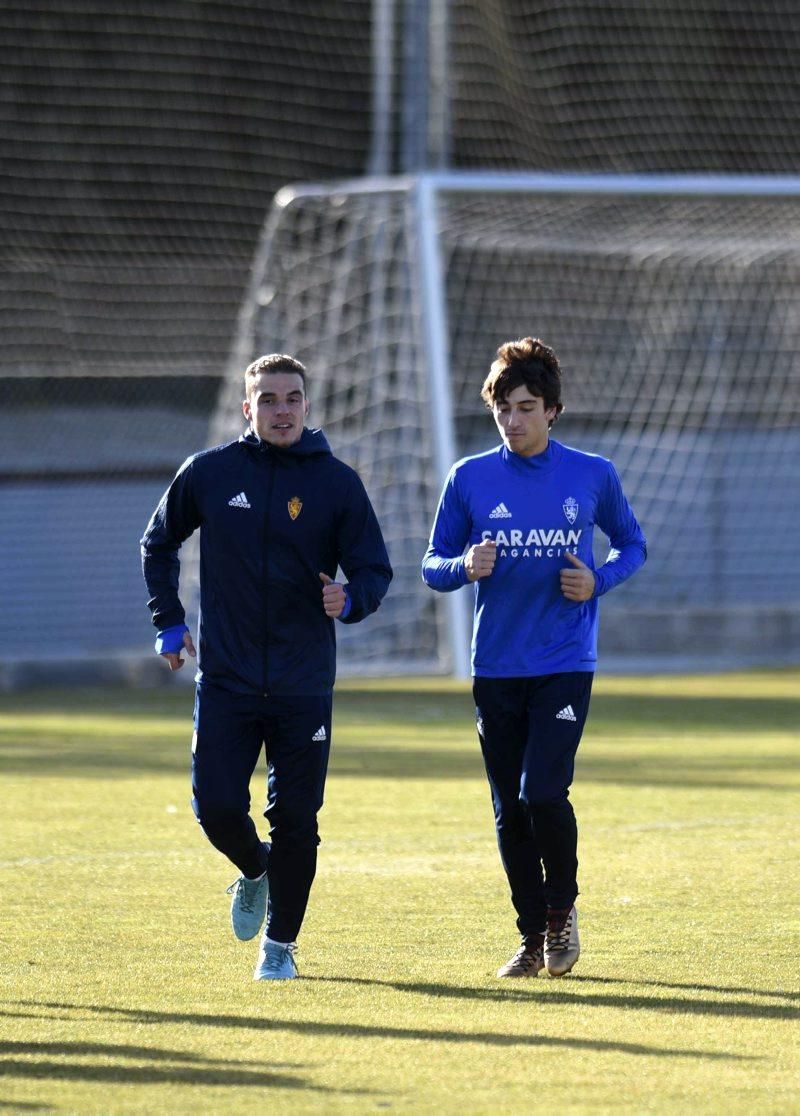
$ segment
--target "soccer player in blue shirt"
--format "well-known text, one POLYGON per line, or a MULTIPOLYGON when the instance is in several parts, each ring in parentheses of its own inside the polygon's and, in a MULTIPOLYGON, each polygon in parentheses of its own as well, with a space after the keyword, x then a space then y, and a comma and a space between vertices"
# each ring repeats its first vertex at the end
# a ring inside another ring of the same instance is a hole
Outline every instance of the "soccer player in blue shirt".
POLYGON ((471 582, 475 587, 472 668, 478 734, 492 795, 498 843, 522 940, 517 952, 497 972, 498 977, 536 976, 544 967, 553 978, 569 972, 580 955, 577 915, 577 826, 569 795, 575 757, 586 719, 597 655, 598 598, 631 576, 646 560, 646 543, 611 461, 562 445, 549 435, 562 410, 560 362, 551 348, 530 336, 502 345, 480 392, 496 423, 503 443, 493 450, 456 462, 446 479, 422 568, 423 579, 433 589, 447 593, 471 582), (591 541, 597 525, 612 545, 605 563, 595 569, 591 541))

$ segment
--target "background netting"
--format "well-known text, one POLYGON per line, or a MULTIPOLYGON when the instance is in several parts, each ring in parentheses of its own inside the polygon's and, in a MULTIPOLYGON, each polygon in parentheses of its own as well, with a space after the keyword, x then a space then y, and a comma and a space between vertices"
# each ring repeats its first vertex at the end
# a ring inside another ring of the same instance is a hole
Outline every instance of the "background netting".
POLYGON ((800 129, 795 125, 800 111, 800 7, 790 0, 668 0, 570 0, 540 4, 527 0, 462 0, 448 6, 450 164, 462 168, 585 170, 614 171, 795 172, 800 158, 800 129))
POLYGON ((364 166, 369 136, 370 0, 333 5, 316 2, 160 3, 144 0, 117 7, 92 0, 79 4, 40 3, 1 6, 3 174, 0 190, 0 231, 6 303, 6 336, 0 352, 4 374, 219 374, 257 233, 274 192, 286 181, 358 173, 364 166))
POLYGON ((415 229, 406 192, 387 192, 369 196, 334 194, 276 207, 270 227, 263 271, 254 277, 248 349, 240 351, 222 395, 213 428, 214 441, 225 441, 242 433, 243 370, 252 355, 282 350, 296 355, 307 367, 312 408, 308 425, 322 425, 335 453, 357 469, 378 512, 394 571, 392 590, 368 625, 336 626, 344 668, 361 671, 405 671, 447 664, 448 649, 440 603, 421 585, 420 563, 438 494, 438 479, 432 456, 432 430, 427 362, 420 335, 415 229))
MULTIPOLYGON (((150 656, 153 636, 143 604, 136 542, 158 497, 185 456, 215 440, 207 423, 216 406, 260 227, 276 190, 287 183, 362 175, 370 162, 373 0, 126 0, 32 0, 0 5, 0 516, 4 527, 0 558, 0 666, 20 659, 107 658, 108 631, 115 651, 150 656)), ((615 408, 574 380, 560 436, 585 439, 620 462, 651 455, 640 493, 645 515, 668 516, 661 488, 698 487, 693 505, 725 532, 731 516, 719 510, 744 479, 763 508, 785 497, 779 544, 791 536, 798 503, 784 482, 794 428, 793 410, 792 205, 769 204, 673 209, 665 247, 658 247, 658 219, 596 203, 524 213, 512 204, 453 197, 446 201, 442 241, 448 265, 452 360, 465 376, 455 416, 461 450, 491 435, 472 391, 498 341, 531 327, 530 307, 576 377, 601 366, 617 386, 630 423, 594 418, 615 408), (780 403, 750 430, 732 415, 750 368, 780 403), (515 251, 517 234, 538 260, 554 262, 530 267, 515 251), (774 453, 774 483, 751 478, 774 453), (720 242, 690 264, 693 239, 720 242), (500 293, 498 267, 524 268, 500 293), (551 230, 549 244, 537 239, 531 221, 551 230), (696 426, 696 404, 709 412, 696 426), (681 240, 681 221, 695 221, 681 240)), ((411 5, 395 4, 386 145, 392 170, 401 169, 405 121, 420 118, 422 91, 437 125, 448 122, 442 152, 456 168, 794 172, 800 153, 800 9, 786 0, 697 0, 537 3, 520 0, 462 0, 447 4, 447 40, 428 91, 409 81, 414 42, 428 30, 408 22, 411 5)), ((438 488, 424 457, 430 409, 425 362, 411 263, 415 248, 406 218, 365 213, 366 231, 347 215, 352 199, 341 203, 341 225, 297 230, 291 243, 303 311, 313 323, 316 293, 336 311, 327 315, 336 367, 316 413, 366 473, 377 504, 402 507, 408 543, 390 526, 394 562, 408 565, 409 594, 438 488), (417 452, 401 452, 403 474, 420 477, 416 504, 381 480, 362 445, 376 440, 377 410, 355 437, 336 415, 359 402, 365 364, 372 359, 386 383, 387 448, 418 431, 417 452)), ((770 591, 765 570, 744 575, 753 537, 738 537, 717 563, 707 592, 729 599, 720 585, 746 584, 749 601, 770 591)), ((439 661, 440 606, 420 600, 408 605, 409 635, 396 660, 439 661)), ((310 330, 299 339, 316 375, 327 363, 310 330)), ((400 605, 388 604, 375 630, 401 627, 400 605)), ((283 324, 273 330, 264 306, 263 348, 276 348, 283 324)), ((655 580, 648 571, 626 591, 635 602, 655 580)))
MULTIPOLYGON (((651 557, 644 571, 623 590, 604 599, 605 650, 702 651, 719 642, 719 617, 733 610, 798 609, 800 590, 775 574, 791 568, 800 540, 800 526, 795 515, 800 439, 800 320, 795 294, 800 276, 800 199, 548 195, 458 192, 439 193, 439 228, 449 320, 449 369, 458 456, 482 451, 499 440, 478 394, 498 343, 526 332, 556 343, 564 371, 565 412, 554 431, 557 439, 614 459, 649 540, 651 557), (672 647, 678 614, 706 617, 696 646, 672 647)), ((275 211, 261 281, 254 287, 251 353, 280 349, 296 353, 309 365, 314 412, 339 453, 359 469, 380 512, 397 575, 393 592, 373 624, 349 635, 372 667, 434 666, 448 661, 443 621, 433 628, 431 594, 420 582, 419 567, 440 485, 432 439, 431 409, 445 404, 431 396, 429 361, 420 335, 414 211, 410 193, 301 196, 275 211)), ((238 367, 216 432, 233 436, 242 429, 238 367)), ((607 547, 601 538, 596 557, 603 561, 607 547)), ((775 653, 764 630, 763 650, 775 653)))
POLYGON ((603 604, 606 609, 664 608, 800 604, 800 589, 784 585, 774 572, 789 567, 800 540, 800 525, 785 512, 795 504, 800 454, 800 318, 795 295, 800 274, 800 200, 624 197, 606 198, 444 195, 441 236, 446 251, 451 360, 460 452, 474 452, 495 440, 493 430, 475 407, 475 389, 496 339, 517 336, 521 326, 546 340, 558 338, 567 409, 555 429, 555 437, 614 459, 651 545, 651 558, 642 574, 603 604))
POLYGON ((4 607, 0 625, 0 657, 99 656, 114 652, 152 650, 152 634, 143 602, 137 543, 149 514, 183 458, 208 444, 208 418, 214 407, 261 222, 275 191, 288 180, 356 174, 365 166, 369 142, 370 0, 221 3, 134 1, 123 4, 34 1, 0 6, 0 140, 4 157, 0 189, 0 517, 5 529, 0 575, 4 607))

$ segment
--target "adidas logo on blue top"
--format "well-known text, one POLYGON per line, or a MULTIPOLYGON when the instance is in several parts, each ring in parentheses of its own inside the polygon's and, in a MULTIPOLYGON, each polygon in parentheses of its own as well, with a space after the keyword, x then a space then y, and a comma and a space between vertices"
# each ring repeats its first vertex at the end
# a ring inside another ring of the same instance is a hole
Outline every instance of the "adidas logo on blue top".
POLYGON ((489 517, 491 519, 511 518, 512 514, 503 502, 501 502, 490 512, 489 517))
POLYGON ((247 499, 246 495, 243 490, 228 501, 228 506, 237 507, 247 509, 251 508, 251 506, 247 499))

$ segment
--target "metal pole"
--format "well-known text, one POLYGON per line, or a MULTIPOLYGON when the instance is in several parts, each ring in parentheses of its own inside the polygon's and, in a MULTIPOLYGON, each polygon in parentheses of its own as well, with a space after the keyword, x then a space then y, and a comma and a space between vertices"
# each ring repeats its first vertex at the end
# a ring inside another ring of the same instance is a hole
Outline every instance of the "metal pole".
POLYGON ((605 195, 621 193, 630 195, 733 196, 769 197, 774 196, 796 197, 800 191, 800 176, 787 174, 753 175, 729 174, 683 174, 661 173, 637 174, 518 172, 474 171, 467 172, 445 171, 431 174, 439 189, 476 192, 511 192, 566 194, 572 193, 605 195))
POLYGON ((451 152, 451 131, 449 85, 449 0, 430 0, 429 27, 429 39, 428 98, 429 102, 428 123, 428 157, 430 166, 439 170, 449 167, 451 152))
POLYGON ((372 98, 371 143, 367 171, 369 176, 388 175, 391 169, 392 103, 394 77, 395 23, 395 0, 373 0, 372 13, 372 98))
MULTIPOLYGON (((446 301, 438 235, 436 188, 428 176, 420 175, 415 186, 420 269, 420 298, 431 395, 433 427, 433 458, 441 485, 457 457, 450 379, 448 375, 449 353, 446 301)), ((469 625, 463 592, 457 590, 446 595, 449 613, 453 672, 458 678, 467 678, 470 674, 469 647, 469 625)))
MULTIPOLYGON (((612 195, 699 196, 800 197, 800 176, 785 174, 756 175, 642 174, 624 174, 473 171, 445 171, 430 171, 426 176, 436 189, 460 192, 612 195)), ((275 205, 287 205, 297 197, 328 196, 339 191, 345 194, 408 191, 417 179, 412 174, 371 178, 347 179, 321 183, 300 183, 282 188, 275 196, 275 205)))
POLYGON ((428 122, 428 32, 429 0, 405 0, 404 10, 403 53, 402 116, 401 171, 408 173, 424 170, 427 162, 428 122))

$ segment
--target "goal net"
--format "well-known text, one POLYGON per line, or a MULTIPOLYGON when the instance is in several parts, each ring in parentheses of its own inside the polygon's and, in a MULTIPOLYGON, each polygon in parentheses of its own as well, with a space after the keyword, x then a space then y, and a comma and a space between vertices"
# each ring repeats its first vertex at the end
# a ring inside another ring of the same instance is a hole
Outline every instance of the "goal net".
POLYGON ((795 173, 800 155, 800 131, 795 125, 800 105, 797 53, 800 42, 800 8, 791 0, 671 0, 668 4, 646 0, 577 0, 546 4, 520 0, 460 0, 447 6, 446 67, 439 66, 436 77, 446 74, 451 166, 469 168, 636 172, 795 173))
MULTIPOLYGON (((359 470, 379 514, 396 574, 389 596, 369 623, 340 631, 344 669, 464 671, 470 589, 440 597, 422 586, 419 569, 445 470, 453 460, 497 444, 497 433, 479 398, 480 386, 500 342, 529 333, 554 346, 562 361, 566 410, 553 433, 558 440, 613 458, 649 541, 650 559, 640 575, 603 600, 602 651, 642 662, 653 656, 701 656, 711 666, 727 650, 743 661, 775 660, 789 654, 800 630, 800 589, 780 576, 800 548, 800 524, 786 510, 795 506, 800 456, 800 314, 796 294, 800 270, 800 198, 796 182, 561 178, 456 173, 282 190, 265 228, 213 434, 218 441, 241 432, 242 369, 256 354, 289 351, 309 366, 313 422, 325 428, 335 452, 359 470)), ((600 538, 596 558, 603 561, 605 540, 600 538)))

